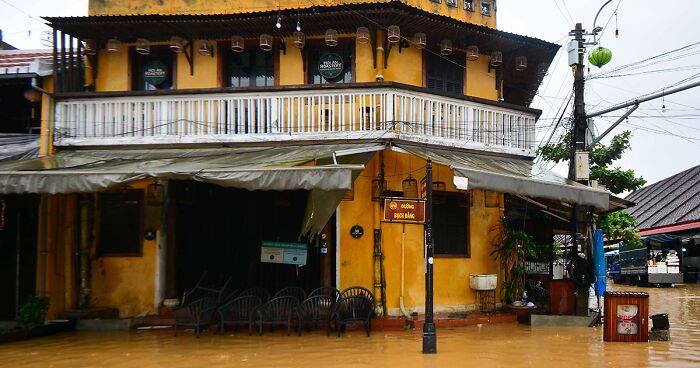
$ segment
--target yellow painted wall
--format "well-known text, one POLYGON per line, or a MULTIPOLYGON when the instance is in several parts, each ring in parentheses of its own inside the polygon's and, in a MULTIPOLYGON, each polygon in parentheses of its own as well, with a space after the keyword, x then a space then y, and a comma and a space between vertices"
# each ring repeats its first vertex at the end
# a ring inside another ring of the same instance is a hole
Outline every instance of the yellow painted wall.
MULTIPOLYGON (((41 120, 40 143, 39 155, 44 156, 53 153, 53 138, 52 140, 53 130, 52 132, 53 124, 49 123, 53 121, 53 102, 50 97, 45 94, 42 94, 41 107, 41 120)), ((50 92, 54 92, 54 80, 53 76, 48 76, 43 78, 43 88, 50 92)))
MULTIPOLYGON (((115 15, 138 14, 225 14, 245 12, 256 12, 281 9, 290 9, 330 6, 336 6, 342 3, 346 4, 363 3, 387 3, 393 0, 318 0, 314 1, 282 0, 172 0, 165 1, 159 0, 89 0, 89 15, 115 15)), ((439 4, 424 0, 401 0, 406 4, 430 12, 446 16, 463 21, 488 26, 492 28, 496 28, 496 8, 492 4, 492 16, 482 16, 478 10, 479 0, 477 0, 477 12, 464 11, 463 4, 460 0, 457 7, 449 7, 444 0, 439 4)))
POLYGON ((118 54, 109 53, 103 49, 99 51, 98 58, 98 71, 97 76, 96 91, 125 91, 129 89, 130 71, 130 64, 126 45, 122 45, 122 52, 118 54))
POLYGON ((193 55, 194 61, 194 75, 190 75, 190 67, 188 62, 184 53, 177 53, 177 66, 176 89, 201 88, 212 88, 218 86, 218 61, 217 56, 204 56, 196 52, 204 41, 202 40, 194 40, 194 51, 193 55))
POLYGON ((495 79, 496 76, 494 68, 489 72, 488 66, 489 62, 489 56, 482 54, 476 61, 466 61, 467 68, 467 72, 465 88, 465 95, 494 100, 498 100, 498 92, 496 88, 495 79))
POLYGON ((384 72, 384 77, 386 82, 397 82, 417 86, 423 86, 423 55, 422 51, 414 47, 403 48, 400 54, 398 45, 394 45, 389 52, 389 57, 384 72))
POLYGON ((302 55, 302 50, 289 45, 285 54, 279 50, 279 85, 292 85, 305 84, 305 76, 302 55))
MULTIPOLYGON (((359 83, 366 82, 374 82, 376 79, 377 71, 374 67, 372 46, 370 43, 362 44, 354 43, 356 44, 355 51, 355 59, 356 63, 355 70, 355 82, 359 83)), ((377 59, 377 63, 382 62, 377 59)))
MULTIPOLYGON (((436 258, 434 265, 435 289, 435 310, 451 311, 471 309, 475 301, 475 293, 468 288, 469 274, 498 273, 499 265, 489 256, 494 232, 490 230, 500 224, 501 208, 488 208, 484 207, 483 190, 473 190, 473 201, 470 210, 470 236, 471 258, 436 258)), ((379 220, 373 208, 379 205, 370 201, 371 181, 376 177, 379 154, 375 155, 355 182, 354 201, 342 201, 339 211, 340 225, 339 232, 340 236, 339 289, 358 284, 373 291, 374 278, 372 225, 379 220), (365 230, 365 235, 359 239, 350 237, 350 227, 360 224, 365 230)), ((401 279, 401 240, 404 236, 404 304, 409 311, 422 311, 424 306, 423 225, 378 223, 382 231, 386 284, 387 307, 390 314, 398 314, 401 279)), ((409 160, 407 155, 384 150, 386 176, 389 190, 402 191, 401 184, 410 170, 418 181, 424 176, 425 160, 413 157, 409 160)), ((446 182, 448 191, 456 191, 452 183, 451 169, 435 164, 434 169, 434 179, 446 182)))
MULTIPOLYGON (((90 298, 92 307, 118 307, 120 317, 131 317, 144 312, 153 313, 157 312, 154 306, 154 284, 156 257, 156 240, 143 240, 142 247, 142 257, 93 257, 91 265, 92 276, 91 280, 92 292, 90 298)), ((160 215, 149 211, 149 206, 144 205, 144 222, 159 221, 160 215)), ((129 185, 135 189, 145 189, 150 182, 140 182, 129 185)))

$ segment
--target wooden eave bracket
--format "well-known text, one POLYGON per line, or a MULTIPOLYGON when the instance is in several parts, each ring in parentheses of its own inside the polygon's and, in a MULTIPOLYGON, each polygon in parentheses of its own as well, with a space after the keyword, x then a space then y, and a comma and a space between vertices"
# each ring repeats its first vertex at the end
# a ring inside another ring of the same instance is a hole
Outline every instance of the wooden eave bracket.
POLYGON ((184 44, 183 52, 190 67, 190 75, 193 76, 194 74, 194 68, 193 47, 193 41, 192 39, 188 39, 185 45, 184 44))

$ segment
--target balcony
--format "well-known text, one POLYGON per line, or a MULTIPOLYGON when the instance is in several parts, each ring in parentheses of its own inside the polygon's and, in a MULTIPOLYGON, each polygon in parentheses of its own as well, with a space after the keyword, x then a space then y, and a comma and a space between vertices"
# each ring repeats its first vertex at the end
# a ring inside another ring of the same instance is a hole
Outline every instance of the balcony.
POLYGON ((393 83, 364 84, 323 86, 294 86, 254 89, 221 89, 63 94, 57 96, 54 144, 61 147, 150 145, 265 143, 322 141, 326 140, 361 141, 387 139, 531 156, 535 137, 535 124, 539 111, 532 109, 468 97, 438 95, 421 88, 393 83))

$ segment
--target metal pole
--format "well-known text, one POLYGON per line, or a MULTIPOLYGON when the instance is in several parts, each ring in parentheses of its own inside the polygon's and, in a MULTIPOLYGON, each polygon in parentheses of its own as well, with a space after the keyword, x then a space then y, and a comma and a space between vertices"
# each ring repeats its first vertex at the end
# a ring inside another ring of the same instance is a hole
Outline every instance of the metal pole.
POLYGON ((585 117, 589 118, 601 115, 624 108, 662 97, 666 96, 700 86, 700 81, 696 81, 687 85, 669 89, 661 92, 657 93, 628 102, 613 106, 609 108, 588 114, 585 117))
POLYGON ((623 121, 629 116, 637 109, 639 105, 637 105, 639 104, 635 105, 630 109, 604 132, 593 141, 587 148, 587 149, 591 149, 603 138, 614 129, 617 125, 623 121))
POLYGON ((436 331, 433 319, 433 252, 432 229, 432 164, 431 160, 427 160, 426 165, 426 202, 425 241, 425 283, 426 296, 425 303, 425 320, 423 328, 423 354, 433 354, 437 353, 436 344, 436 331))

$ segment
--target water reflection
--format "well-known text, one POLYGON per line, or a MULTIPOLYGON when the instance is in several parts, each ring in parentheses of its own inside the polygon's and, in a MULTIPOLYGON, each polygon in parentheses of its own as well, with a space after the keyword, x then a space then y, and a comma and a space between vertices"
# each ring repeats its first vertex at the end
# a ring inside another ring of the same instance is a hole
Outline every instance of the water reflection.
POLYGON ((216 366, 265 367, 402 367, 502 367, 555 365, 560 367, 581 366, 642 367, 651 366, 674 367, 699 367, 700 361, 700 285, 681 286, 673 289, 622 287, 614 285, 612 289, 650 292, 650 313, 669 313, 672 342, 626 343, 603 343, 602 328, 532 328, 522 325, 508 324, 438 330, 438 355, 430 356, 421 355, 421 331, 391 332, 376 332, 368 339, 362 331, 349 332, 343 338, 327 337, 323 331, 288 337, 281 331, 250 337, 245 333, 230 334, 223 337, 205 332, 199 340, 186 333, 174 338, 169 330, 152 330, 141 332, 83 332, 69 333, 0 346, 0 365, 10 367, 193 367, 216 366))

